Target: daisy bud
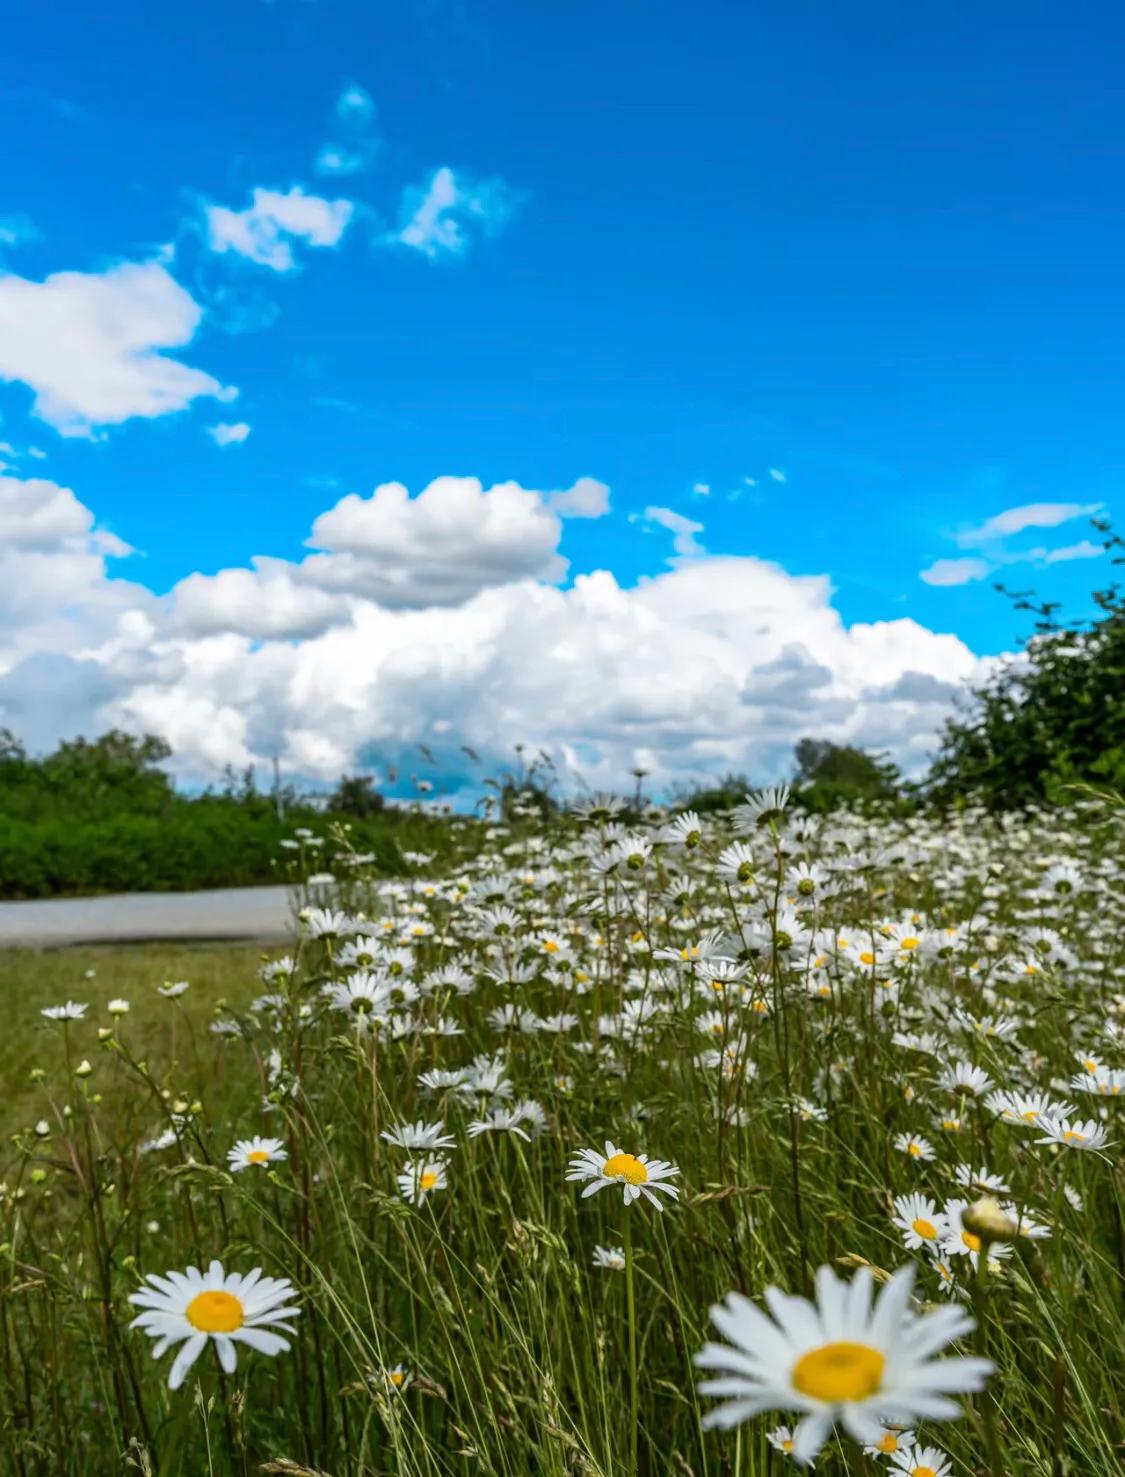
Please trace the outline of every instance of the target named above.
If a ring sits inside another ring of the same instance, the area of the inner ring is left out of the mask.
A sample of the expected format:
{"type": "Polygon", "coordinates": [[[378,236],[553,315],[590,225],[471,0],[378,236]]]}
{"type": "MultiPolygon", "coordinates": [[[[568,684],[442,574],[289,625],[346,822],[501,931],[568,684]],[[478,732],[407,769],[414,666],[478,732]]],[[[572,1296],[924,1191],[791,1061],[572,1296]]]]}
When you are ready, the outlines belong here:
{"type": "Polygon", "coordinates": [[[84,1059],[74,1070],[74,1075],[80,1078],[88,1077],[92,1072],[92,1067],[87,1059],[84,1059]]]}
{"type": "Polygon", "coordinates": [[[97,1035],[99,1041],[105,1041],[111,1038],[113,1033],[111,1028],[101,1027],[103,1028],[98,1028],[97,1035]]]}
{"type": "Polygon", "coordinates": [[[42,1138],[48,1137],[51,1131],[50,1126],[47,1120],[41,1119],[35,1125],[35,1130],[36,1135],[42,1138]]]}
{"type": "Polygon", "coordinates": [[[962,1224],[970,1233],[978,1236],[983,1243],[1012,1243],[1018,1238],[1018,1226],[1015,1220],[1005,1212],[998,1200],[991,1196],[984,1196],[962,1211],[962,1224]]]}

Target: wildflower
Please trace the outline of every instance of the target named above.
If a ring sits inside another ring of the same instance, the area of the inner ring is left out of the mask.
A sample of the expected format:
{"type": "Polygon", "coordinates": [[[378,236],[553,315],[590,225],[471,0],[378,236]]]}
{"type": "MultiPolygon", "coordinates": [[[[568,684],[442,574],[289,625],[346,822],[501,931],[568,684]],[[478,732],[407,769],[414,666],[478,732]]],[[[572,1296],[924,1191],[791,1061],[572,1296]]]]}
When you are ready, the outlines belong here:
{"type": "Polygon", "coordinates": [[[978,1095],[984,1095],[992,1086],[991,1080],[983,1070],[963,1060],[958,1060],[951,1066],[947,1066],[939,1078],[939,1086],[951,1092],[978,1095]]]}
{"type": "Polygon", "coordinates": [[[626,1258],[622,1249],[615,1247],[607,1248],[596,1244],[592,1261],[592,1265],[598,1268],[619,1271],[625,1270],[626,1265],[626,1258]]]}
{"type": "Polygon", "coordinates": [[[894,1148],[924,1162],[934,1159],[934,1150],[929,1141],[923,1137],[902,1133],[896,1136],[894,1143],[894,1148]]]}
{"type": "Polygon", "coordinates": [[[948,1477],[952,1470],[949,1460],[938,1448],[930,1446],[922,1447],[916,1446],[891,1452],[891,1464],[892,1468],[911,1477],[948,1477]]]}
{"type": "Polygon", "coordinates": [[[924,1249],[930,1251],[937,1251],[947,1230],[946,1216],[938,1210],[934,1201],[928,1197],[916,1193],[898,1197],[894,1201],[895,1215],[892,1222],[902,1230],[904,1243],[908,1250],[924,1249]]]}
{"type": "Polygon", "coordinates": [[[605,1155],[589,1149],[583,1149],[571,1159],[566,1181],[589,1181],[582,1193],[582,1198],[586,1198],[608,1185],[619,1184],[623,1187],[624,1201],[627,1206],[642,1196],[662,1211],[663,1207],[653,1191],[658,1190],[676,1199],[679,1189],[665,1181],[680,1173],[679,1168],[664,1161],[650,1161],[646,1154],[636,1156],[615,1147],[611,1141],[605,1141],[605,1155]]]}
{"type": "Polygon", "coordinates": [[[89,1004],[68,1001],[63,1005],[41,1009],[41,1014],[48,1019],[59,1021],[65,1021],[83,1019],[89,1004]]]}
{"type": "Polygon", "coordinates": [[[948,1307],[917,1317],[909,1309],[914,1272],[908,1265],[894,1274],[872,1306],[872,1277],[869,1267],[860,1267],[849,1285],[841,1282],[829,1267],[821,1267],[816,1278],[817,1303],[769,1287],[764,1295],[772,1320],[741,1294],[729,1293],[725,1304],[711,1308],[712,1322],[735,1348],[708,1342],[694,1362],[721,1375],[700,1385],[700,1393],[721,1396],[725,1401],[706,1415],[704,1425],[729,1428],[770,1409],[789,1409],[804,1413],[793,1434],[793,1459],[807,1465],[817,1455],[837,1420],[860,1443],[875,1444],[888,1421],[955,1419],[961,1412],[949,1395],[980,1390],[993,1367],[987,1359],[956,1357],[936,1362],[932,1356],[975,1326],[959,1308],[948,1307]]]}
{"type": "Polygon", "coordinates": [[[789,789],[787,785],[759,790],[735,809],[733,818],[736,831],[740,834],[750,834],[756,829],[781,822],[789,800],[789,789]]]}
{"type": "Polygon", "coordinates": [[[403,1170],[396,1178],[399,1191],[403,1198],[419,1207],[432,1192],[447,1188],[446,1161],[441,1156],[418,1161],[408,1161],[403,1170]]]}
{"type": "Polygon", "coordinates": [[[115,1017],[119,1017],[127,1013],[130,1009],[130,1004],[128,1000],[121,998],[110,999],[107,1005],[108,1012],[115,1017]]]}
{"type": "Polygon", "coordinates": [[[915,1434],[912,1430],[902,1429],[893,1429],[888,1427],[884,1429],[875,1441],[864,1446],[864,1452],[869,1455],[878,1456],[893,1456],[897,1453],[908,1453],[915,1443],[915,1434]]]}
{"type": "Polygon", "coordinates": [[[983,1165],[978,1171],[966,1164],[958,1164],[954,1170],[954,1178],[960,1186],[980,1192],[1008,1192],[1010,1188],[1003,1180],[1001,1176],[992,1173],[983,1165]]]}
{"type": "Polygon", "coordinates": [[[406,1368],[407,1367],[400,1363],[384,1372],[384,1379],[390,1391],[396,1394],[401,1394],[413,1381],[413,1372],[406,1368]]]}
{"type": "Polygon", "coordinates": [[[163,1277],[148,1273],[146,1286],[130,1296],[129,1301],[143,1310],[129,1326],[143,1329],[155,1342],[154,1357],[160,1358],[168,1348],[177,1343],[182,1345],[170,1369],[169,1389],[178,1389],[208,1340],[213,1338],[220,1364],[228,1374],[236,1368],[236,1343],[241,1342],[271,1357],[290,1347],[286,1335],[294,1333],[290,1323],[301,1310],[290,1302],[296,1291],[289,1280],[261,1276],[260,1267],[247,1274],[225,1273],[220,1261],[212,1261],[205,1275],[192,1265],[183,1272],[170,1271],[163,1277]]]}
{"type": "Polygon", "coordinates": [[[227,1154],[228,1164],[231,1170],[237,1172],[253,1165],[265,1167],[273,1162],[286,1159],[288,1156],[281,1139],[257,1137],[237,1141],[227,1154]]]}
{"type": "MultiPolygon", "coordinates": [[[[985,1240],[978,1230],[973,1229],[973,1218],[970,1212],[967,1225],[964,1217],[970,1210],[969,1203],[961,1198],[946,1202],[947,1232],[942,1249],[946,1257],[968,1255],[972,1266],[976,1269],[985,1240]]],[[[989,1258],[1008,1256],[1011,1250],[1010,1245],[989,1243],[989,1258]]]]}
{"type": "Polygon", "coordinates": [[[401,1124],[380,1133],[380,1138],[400,1148],[411,1150],[425,1150],[429,1151],[454,1147],[456,1142],[453,1136],[446,1133],[444,1123],[427,1123],[420,1119],[412,1123],[401,1124]]]}
{"type": "Polygon", "coordinates": [[[1043,1137],[1037,1138],[1036,1143],[1052,1143],[1076,1150],[1095,1151],[1105,1147],[1107,1139],[1107,1129],[1094,1120],[1060,1119],[1043,1115],[1038,1125],[1043,1131],[1043,1137]]]}
{"type": "Polygon", "coordinates": [[[166,982],[156,988],[158,993],[165,998],[172,999],[182,996],[189,987],[189,981],[166,982]]]}
{"type": "Polygon", "coordinates": [[[791,1455],[794,1450],[794,1432],[788,1425],[781,1425],[766,1433],[767,1440],[774,1449],[786,1455],[791,1455]]]}

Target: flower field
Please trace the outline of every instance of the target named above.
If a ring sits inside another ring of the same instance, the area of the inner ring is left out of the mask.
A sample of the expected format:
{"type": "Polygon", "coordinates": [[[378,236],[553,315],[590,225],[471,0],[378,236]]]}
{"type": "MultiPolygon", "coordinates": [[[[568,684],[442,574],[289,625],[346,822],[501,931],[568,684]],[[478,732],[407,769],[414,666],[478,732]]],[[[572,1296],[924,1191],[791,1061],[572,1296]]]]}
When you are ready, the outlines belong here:
{"type": "Polygon", "coordinates": [[[9,1133],[0,1180],[0,1472],[19,1474],[410,1474],[762,1474],[793,1469],[922,1477],[1057,1477],[1125,1471],[1125,1219],[1120,1149],[1125,1073],[1125,814],[1094,794],[1063,810],[994,817],[970,809],[946,820],[801,814],[782,791],[761,792],[725,816],[635,814],[602,797],[549,821],[529,807],[480,834],[450,822],[452,857],[435,876],[419,854],[410,879],[382,880],[339,830],[327,845],[288,848],[319,881],[294,946],[219,995],[187,979],[72,978],[56,1000],[28,1000],[13,979],[3,1009],[27,1051],[3,1056],[9,1133]]]}

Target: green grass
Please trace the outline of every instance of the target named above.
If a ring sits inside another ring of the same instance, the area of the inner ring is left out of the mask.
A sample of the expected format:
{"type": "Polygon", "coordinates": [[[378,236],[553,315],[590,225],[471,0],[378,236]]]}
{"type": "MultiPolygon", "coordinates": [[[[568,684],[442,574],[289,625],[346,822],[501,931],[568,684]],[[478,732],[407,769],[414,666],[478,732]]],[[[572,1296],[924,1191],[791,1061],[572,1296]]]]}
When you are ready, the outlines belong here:
{"type": "MultiPolygon", "coordinates": [[[[255,948],[80,950],[0,958],[5,1024],[0,1060],[10,1140],[0,1180],[0,1471],[90,1477],[132,1466],[164,1477],[318,1470],[336,1477],[570,1477],[574,1474],[764,1477],[787,1466],[766,1437],[786,1416],[781,1406],[734,1431],[705,1431],[693,1357],[709,1336],[708,1308],[731,1290],[809,1292],[816,1267],[916,1267],[922,1305],[944,1304],[943,1280],[925,1251],[907,1251],[892,1221],[892,1198],[917,1189],[943,1205],[959,1196],[957,1165],[1000,1173],[1018,1207],[1053,1234],[1019,1243],[977,1289],[962,1255],[948,1260],[963,1297],[984,1296],[985,1325],[958,1353],[983,1345],[997,1366],[988,1395],[963,1398],[964,1420],[922,1426],[920,1437],[947,1452],[954,1477],[1114,1477],[1122,1471],[1125,1253],[1120,1151],[1053,1150],[938,1078],[959,1057],[984,1068],[999,1087],[1067,1095],[1079,1052],[1122,1067],[1120,977],[1125,964],[1121,816],[1085,808],[1010,825],[971,814],[957,821],[815,822],[784,856],[770,827],[751,832],[755,890],[733,889],[717,867],[730,830],[711,821],[694,851],[626,844],[615,872],[594,871],[599,822],[503,831],[491,856],[434,885],[384,891],[378,959],[395,990],[374,1033],[323,995],[349,978],[339,938],[304,940],[291,973],[263,985],[255,948]],[[205,1351],[178,1392],[166,1388],[172,1351],[157,1361],[126,1300],[143,1275],[208,1263],[293,1279],[302,1308],[291,1350],[274,1358],[242,1347],[232,1376],[205,1351]],[[680,1166],[678,1201],[625,1208],[619,1185],[586,1199],[565,1177],[570,1156],[605,1141],[680,1166]],[[448,1127],[448,1187],[409,1204],[396,1184],[408,1156],[380,1131],[421,1117],[448,1127]],[[422,1073],[465,1067],[483,1053],[500,1057],[511,1094],[422,1090],[422,1073]],[[468,1134],[473,1118],[530,1097],[542,1108],[542,1131],[468,1134]],[[283,1139],[288,1158],[230,1174],[227,1149],[255,1132],[283,1139]],[[1041,888],[1047,862],[1068,857],[1078,870],[1071,890],[1041,888]],[[38,1012],[68,998],[90,1002],[86,1018],[63,1027],[38,1012]],[[594,1248],[627,1246],[632,1274],[594,1267],[594,1248]],[[957,1010],[1015,1023],[1014,1038],[977,1032],[957,1010]],[[824,868],[808,897],[788,867],[802,854],[824,868]],[[132,1003],[109,1040],[97,1039],[111,996],[132,1003]],[[574,1025],[530,1031],[518,1011],[574,1016],[574,1025]],[[932,1141],[932,1161],[897,1149],[900,1132],[932,1141]],[[936,1055],[895,1043],[896,1032],[931,1034],[936,1055]],[[179,1002],[155,994],[164,978],[192,981],[179,1002]],[[413,1379],[399,1390],[387,1378],[401,1364],[413,1379]],[[143,1147],[174,1122],[167,1148],[143,1147]],[[266,990],[277,1007],[248,1008],[266,990]]],[[[817,1474],[889,1472],[840,1433],[817,1457],[817,1474]]],[[[1111,1141],[1121,1137],[1120,1101],[1082,1096],[1082,1118],[1105,1108],[1111,1141]]],[[[359,867],[348,906],[371,904],[359,867]]]]}
{"type": "Polygon", "coordinates": [[[111,998],[128,998],[131,1003],[129,1030],[138,1052],[157,1061],[178,1055],[172,1025],[201,1034],[223,1000],[240,1008],[258,991],[255,971],[263,955],[262,945],[192,944],[167,943],[124,946],[87,946],[48,950],[0,950],[0,1088],[0,1136],[3,1140],[42,1117],[43,1093],[31,1075],[36,1068],[50,1069],[57,1060],[58,1030],[40,1016],[41,1009],[72,999],[88,1002],[90,1020],[106,1027],[113,1023],[105,1008],[111,998]],[[175,1009],[156,992],[160,983],[188,979],[192,988],[175,1009]]]}

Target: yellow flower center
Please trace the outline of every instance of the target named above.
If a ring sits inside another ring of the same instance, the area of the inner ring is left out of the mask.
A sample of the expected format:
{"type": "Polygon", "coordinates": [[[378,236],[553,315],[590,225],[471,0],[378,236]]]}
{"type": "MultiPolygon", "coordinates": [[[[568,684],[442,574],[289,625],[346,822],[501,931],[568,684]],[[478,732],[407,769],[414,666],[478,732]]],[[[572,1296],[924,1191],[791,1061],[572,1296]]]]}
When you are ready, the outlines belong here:
{"type": "Polygon", "coordinates": [[[902,939],[899,946],[901,950],[908,951],[916,949],[919,945],[919,938],[911,936],[902,939]]]}
{"type": "Polygon", "coordinates": [[[893,1432],[886,1432],[879,1440],[876,1444],[877,1450],[883,1454],[891,1454],[897,1451],[899,1447],[898,1439],[893,1432]]]}
{"type": "Polygon", "coordinates": [[[1087,1072],[1092,1074],[1097,1072],[1098,1068],[1098,1062],[1093,1059],[1085,1059],[1083,1064],[1087,1072]]]}
{"type": "Polygon", "coordinates": [[[803,1355],[794,1366],[791,1378],[795,1387],[803,1394],[824,1402],[862,1401],[875,1394],[879,1389],[885,1365],[884,1354],[866,1345],[849,1341],[840,1341],[824,1345],[803,1355]]]}
{"type": "Polygon", "coordinates": [[[1065,1130],[1063,1136],[1065,1142],[1085,1142],[1088,1135],[1072,1130],[1065,1130]]]}
{"type": "Polygon", "coordinates": [[[421,1175],[419,1183],[422,1191],[427,1192],[433,1189],[438,1184],[438,1176],[435,1172],[427,1171],[421,1175]]]}
{"type": "Polygon", "coordinates": [[[919,1157],[922,1152],[920,1145],[916,1142],[912,1140],[907,1144],[907,1152],[912,1156],[919,1157]]]}
{"type": "Polygon", "coordinates": [[[960,1120],[953,1118],[947,1118],[942,1120],[941,1127],[946,1131],[957,1131],[960,1127],[960,1120]]]}
{"type": "Polygon", "coordinates": [[[390,1372],[388,1377],[393,1386],[402,1386],[404,1379],[403,1371],[395,1370],[390,1372]]]}
{"type": "Polygon", "coordinates": [[[870,951],[865,951],[860,953],[859,958],[860,962],[866,965],[872,965],[875,961],[875,954],[870,951]]]}
{"type": "Polygon", "coordinates": [[[248,1152],[247,1157],[249,1163],[258,1164],[268,1162],[270,1156],[268,1151],[264,1149],[255,1149],[248,1152]]]}
{"type": "Polygon", "coordinates": [[[912,1469],[911,1477],[936,1477],[935,1469],[926,1465],[920,1465],[912,1469]]]}
{"type": "Polygon", "coordinates": [[[608,1178],[621,1178],[631,1185],[644,1184],[648,1178],[646,1167],[632,1154],[621,1152],[607,1159],[603,1167],[603,1174],[608,1178]]]}
{"type": "Polygon", "coordinates": [[[970,1251],[979,1253],[981,1249],[981,1241],[980,1237],[973,1233],[968,1231],[962,1231],[961,1238],[964,1244],[968,1247],[970,1251]]]}
{"type": "Polygon", "coordinates": [[[786,1453],[791,1453],[794,1446],[793,1440],[787,1438],[781,1442],[781,1449],[786,1453]]]}
{"type": "Polygon", "coordinates": [[[543,941],[543,950],[547,953],[552,954],[558,951],[559,945],[554,939],[547,939],[543,941]]]}
{"type": "Polygon", "coordinates": [[[198,1331],[213,1334],[228,1334],[239,1329],[244,1324],[244,1312],[242,1302],[233,1294],[220,1290],[209,1290],[197,1294],[188,1305],[186,1312],[187,1321],[198,1331]]]}
{"type": "Polygon", "coordinates": [[[917,1235],[927,1240],[931,1240],[936,1239],[937,1231],[933,1223],[926,1219],[922,1218],[917,1218],[912,1223],[912,1228],[917,1235]]]}

